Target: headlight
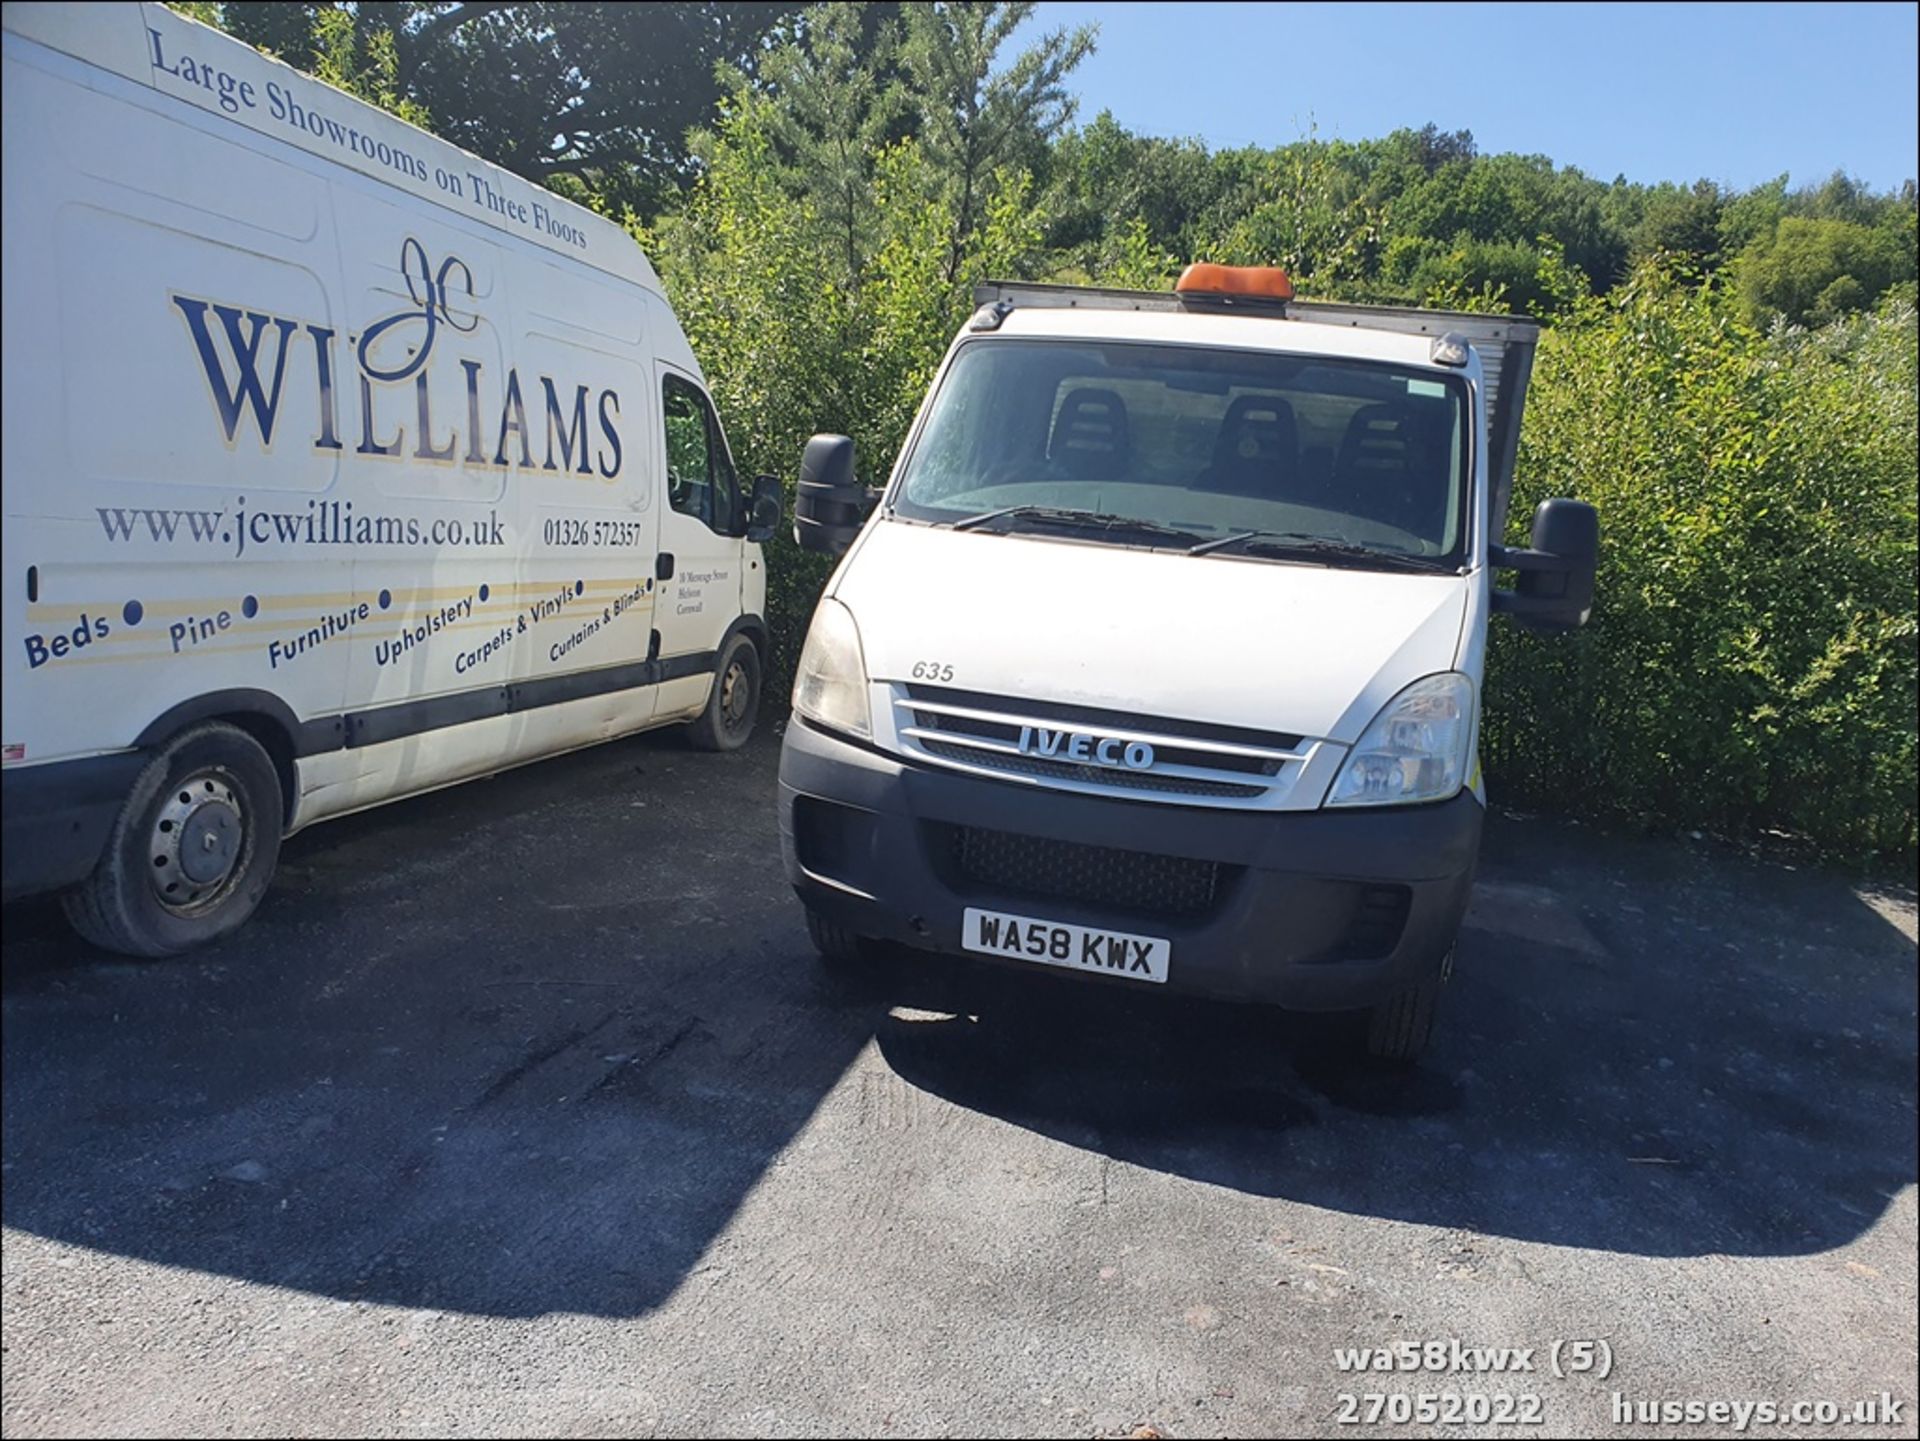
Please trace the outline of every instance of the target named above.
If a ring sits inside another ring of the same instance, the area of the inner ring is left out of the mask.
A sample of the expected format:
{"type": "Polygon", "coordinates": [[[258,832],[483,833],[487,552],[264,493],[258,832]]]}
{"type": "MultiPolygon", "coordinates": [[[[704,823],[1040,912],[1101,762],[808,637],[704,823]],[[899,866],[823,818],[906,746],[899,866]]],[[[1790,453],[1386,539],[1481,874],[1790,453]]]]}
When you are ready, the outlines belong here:
{"type": "Polygon", "coordinates": [[[793,708],[805,717],[831,729],[863,737],[871,737],[868,682],[859,635],[852,613],[841,603],[824,597],[817,606],[798,664],[792,699],[793,708]]]}
{"type": "Polygon", "coordinates": [[[1473,727],[1474,690],[1471,680],[1461,673],[1449,672],[1424,678],[1405,688],[1380,711],[1349,754],[1328,796],[1327,805],[1390,805],[1448,799],[1460,791],[1467,768],[1473,727]]]}

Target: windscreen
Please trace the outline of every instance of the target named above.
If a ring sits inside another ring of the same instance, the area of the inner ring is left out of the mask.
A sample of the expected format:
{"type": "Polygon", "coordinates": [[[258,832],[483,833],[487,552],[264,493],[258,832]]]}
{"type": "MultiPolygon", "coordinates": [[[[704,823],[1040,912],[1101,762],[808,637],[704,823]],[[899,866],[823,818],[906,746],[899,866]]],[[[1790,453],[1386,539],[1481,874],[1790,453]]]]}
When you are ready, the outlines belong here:
{"type": "Polygon", "coordinates": [[[954,356],[891,500],[896,514],[949,525],[1029,508],[1102,517],[1119,544],[1136,541],[1118,519],[1164,528],[1171,544],[1189,535],[1204,541],[1248,532],[1323,539],[1383,553],[1456,561],[1464,554],[1468,467],[1465,443],[1466,387],[1458,378],[1380,363],[1182,346],[1011,339],[970,341],[954,356]]]}

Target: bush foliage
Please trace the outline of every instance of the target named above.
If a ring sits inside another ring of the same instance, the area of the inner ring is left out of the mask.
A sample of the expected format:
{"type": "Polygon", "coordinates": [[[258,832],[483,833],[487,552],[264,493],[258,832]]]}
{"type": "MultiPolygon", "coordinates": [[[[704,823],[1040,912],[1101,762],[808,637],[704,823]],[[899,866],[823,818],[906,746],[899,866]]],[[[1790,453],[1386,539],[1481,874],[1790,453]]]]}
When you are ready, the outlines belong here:
{"type": "Polygon", "coordinates": [[[1915,845],[1916,729],[1916,324],[1911,300],[1891,297],[1876,311],[1817,331],[1752,329],[1736,296],[1647,269],[1603,301],[1586,300],[1545,335],[1522,432],[1512,538],[1520,541],[1534,502],[1560,493],[1591,500],[1602,512],[1603,550],[1596,611],[1588,628],[1571,637],[1537,637],[1498,623],[1490,648],[1484,754],[1496,795],[1587,814],[1638,816],[1745,837],[1766,829],[1785,830],[1850,859],[1911,854],[1915,845]]]}

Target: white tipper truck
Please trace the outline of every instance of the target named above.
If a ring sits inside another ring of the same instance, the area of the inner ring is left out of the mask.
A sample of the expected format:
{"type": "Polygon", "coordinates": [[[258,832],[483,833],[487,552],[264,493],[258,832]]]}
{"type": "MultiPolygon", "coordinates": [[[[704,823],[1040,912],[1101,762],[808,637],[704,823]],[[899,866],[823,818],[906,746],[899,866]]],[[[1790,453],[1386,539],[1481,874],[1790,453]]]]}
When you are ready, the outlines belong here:
{"type": "Polygon", "coordinates": [[[1501,546],[1536,324],[1522,318],[1299,302],[1279,270],[1196,265],[1170,295],[1014,284],[990,285],[946,357],[882,495],[860,486],[846,437],[816,436],[804,455],[795,526],[802,546],[844,555],[817,608],[797,674],[781,769],[780,810],[786,865],[820,952],[846,958],[875,938],[1101,979],[1309,1010],[1370,1012],[1366,1043],[1377,1056],[1406,1061],[1425,1046],[1467,902],[1486,804],[1477,753],[1488,622],[1497,610],[1543,630],[1582,625],[1592,604],[1599,524],[1590,505],[1553,499],[1536,510],[1529,549],[1501,546]]]}

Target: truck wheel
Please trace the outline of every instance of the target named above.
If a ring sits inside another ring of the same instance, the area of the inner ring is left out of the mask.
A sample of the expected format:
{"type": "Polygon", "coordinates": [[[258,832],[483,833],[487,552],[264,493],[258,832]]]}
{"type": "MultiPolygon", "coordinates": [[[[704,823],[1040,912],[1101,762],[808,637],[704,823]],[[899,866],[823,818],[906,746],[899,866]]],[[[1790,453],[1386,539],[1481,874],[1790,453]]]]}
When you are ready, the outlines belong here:
{"type": "Polygon", "coordinates": [[[736,635],[723,651],[706,708],[687,728],[688,739],[696,748],[709,751],[733,751],[745,744],[754,730],[760,698],[761,664],[758,650],[746,635],[736,635]]]}
{"type": "Polygon", "coordinates": [[[809,936],[822,959],[832,964],[841,965],[858,962],[867,955],[868,944],[865,939],[847,928],[827,919],[808,906],[806,910],[806,920],[809,936]]]}
{"type": "Polygon", "coordinates": [[[1368,1012],[1366,1051],[1374,1059],[1401,1064],[1412,1064],[1423,1054],[1431,1037],[1440,992],[1451,969],[1452,955],[1450,951],[1441,965],[1428,975],[1395,991],[1368,1012]]]}
{"type": "Polygon", "coordinates": [[[285,814],[278,773],[256,739],[232,725],[216,722],[193,726],[168,741],[139,773],[92,874],[61,897],[68,920],[84,938],[106,949],[148,958],[171,955],[219,938],[239,927],[256,909],[273,875],[285,814]]]}

